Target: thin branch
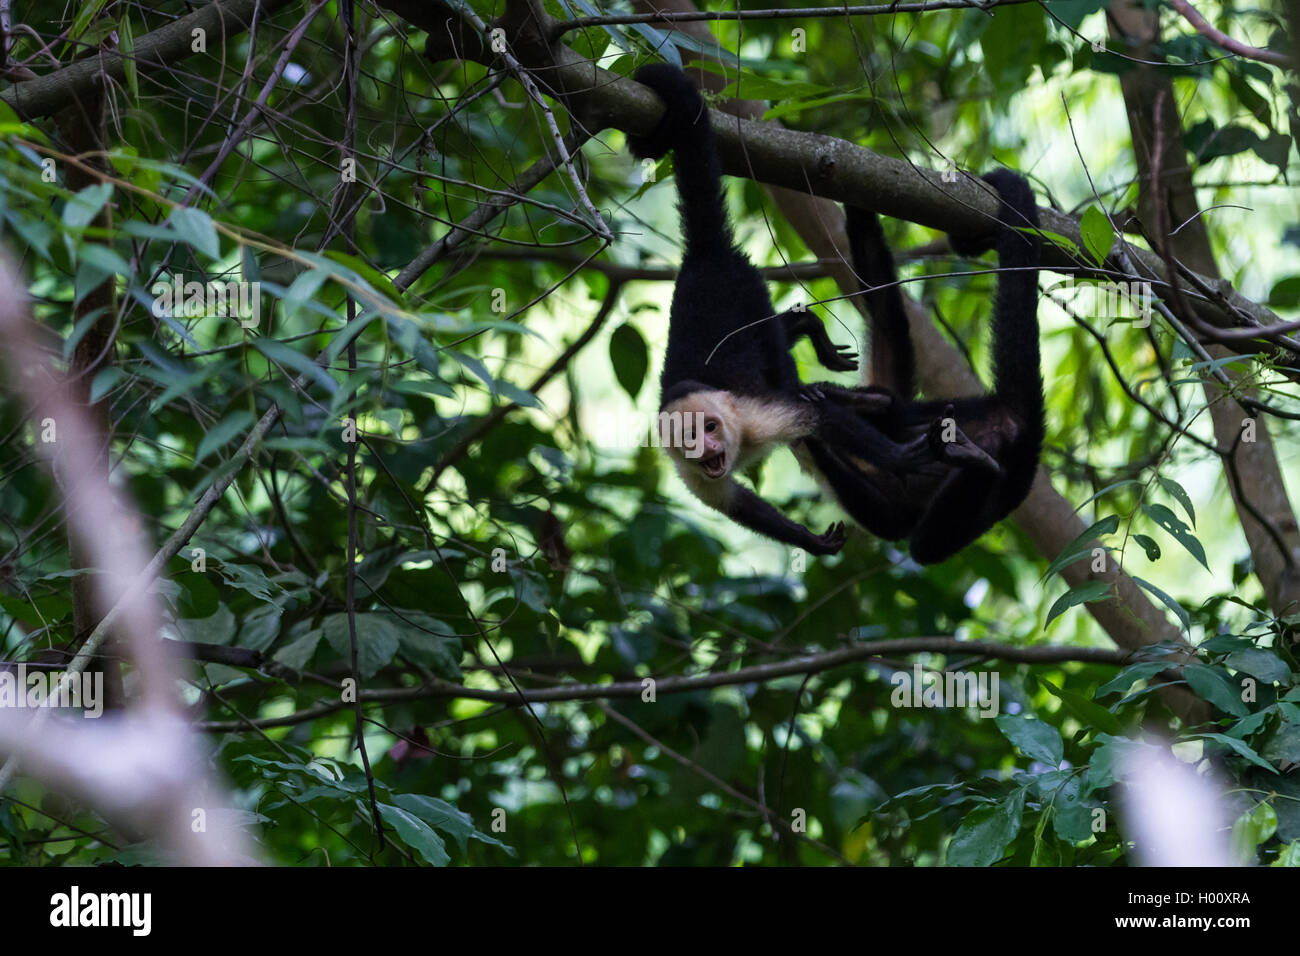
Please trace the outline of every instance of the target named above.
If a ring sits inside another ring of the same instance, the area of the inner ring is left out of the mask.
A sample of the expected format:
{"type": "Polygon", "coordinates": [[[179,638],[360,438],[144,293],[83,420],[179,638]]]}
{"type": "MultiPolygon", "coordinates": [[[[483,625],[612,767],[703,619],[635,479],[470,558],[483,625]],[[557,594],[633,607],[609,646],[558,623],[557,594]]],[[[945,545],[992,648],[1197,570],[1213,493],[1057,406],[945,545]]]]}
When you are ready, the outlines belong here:
{"type": "Polygon", "coordinates": [[[804,833],[797,831],[770,807],[766,806],[727,783],[704,767],[686,757],[646,731],[630,719],[602,702],[598,705],[607,718],[620,724],[641,740],[700,777],[725,794],[753,809],[773,827],[809,844],[831,857],[847,865],[851,865],[850,861],[833,848],[804,833]]]}
{"type": "Polygon", "coordinates": [[[1169,4],[1201,35],[1225,50],[1242,57],[1289,69],[1294,69],[1294,61],[1284,54],[1275,51],[1253,47],[1235,39],[1211,25],[1187,0],[1168,0],[1169,4]]]}
{"type": "MultiPolygon", "coordinates": [[[[827,652],[804,655],[777,662],[717,672],[654,679],[655,694],[687,693],[699,690],[750,683],[761,683],[788,676],[811,674],[876,657],[924,652],[955,653],[1015,663],[1045,664],[1075,661],[1123,666],[1137,658],[1130,651],[1046,645],[1018,646],[945,637],[916,637],[856,643],[827,652]]],[[[470,687],[437,679],[421,687],[384,689],[360,692],[362,700],[381,703],[450,697],[495,702],[510,705],[563,701],[639,698],[647,689],[643,680],[621,681],[599,684],[561,684],[553,687],[503,690],[470,687]]],[[[253,719],[250,723],[259,728],[291,726],[324,716],[350,705],[331,700],[285,716],[253,719]]],[[[243,721],[209,721],[197,723],[199,729],[211,732],[235,732],[247,727],[243,721]]]]}
{"type": "MultiPolygon", "coordinates": [[[[532,165],[506,190],[496,194],[447,231],[441,239],[426,248],[400,271],[392,282],[398,290],[404,292],[432,266],[471,237],[479,234],[501,213],[517,202],[555,170],[558,164],[553,156],[545,155],[532,165]]],[[[569,150],[576,151],[589,138],[589,134],[576,132],[570,137],[569,150]]]]}
{"type": "MultiPolygon", "coordinates": [[[[612,280],[596,315],[586,329],[534,381],[527,390],[535,395],[556,375],[564,369],[576,354],[590,342],[603,326],[611,313],[621,291],[623,282],[612,280]]],[[[477,443],[508,414],[519,407],[517,403],[510,402],[499,406],[483,418],[458,441],[438,463],[426,486],[426,490],[435,488],[440,477],[445,470],[460,461],[473,445],[477,443]]]]}
{"type": "MultiPolygon", "coordinates": [[[[594,233],[607,244],[614,242],[614,235],[599,213],[589,196],[566,143],[566,137],[560,130],[552,110],[533,78],[529,69],[524,66],[506,46],[499,51],[499,55],[529,97],[541,111],[563,165],[575,190],[578,199],[591,218],[594,233]]],[[[461,0],[446,0],[449,4],[485,38],[489,36],[489,28],[473,9],[461,0]]]]}
{"type": "Polygon", "coordinates": [[[904,2],[859,6],[745,10],[674,12],[588,16],[560,22],[551,27],[550,38],[552,42],[568,31],[595,26],[635,24],[682,23],[704,21],[726,21],[831,18],[884,15],[903,13],[921,13],[945,10],[977,9],[985,12],[999,6],[1007,6],[1038,1],[1034,0],[928,0],[928,2],[904,2]]]}
{"type": "Polygon", "coordinates": [[[180,204],[187,206],[212,179],[233,150],[245,139],[253,124],[262,113],[268,102],[272,91],[278,84],[294,53],[317,13],[324,9],[324,5],[313,5],[290,33],[273,69],[264,84],[256,100],[236,128],[226,137],[217,155],[200,176],[180,204]]]}

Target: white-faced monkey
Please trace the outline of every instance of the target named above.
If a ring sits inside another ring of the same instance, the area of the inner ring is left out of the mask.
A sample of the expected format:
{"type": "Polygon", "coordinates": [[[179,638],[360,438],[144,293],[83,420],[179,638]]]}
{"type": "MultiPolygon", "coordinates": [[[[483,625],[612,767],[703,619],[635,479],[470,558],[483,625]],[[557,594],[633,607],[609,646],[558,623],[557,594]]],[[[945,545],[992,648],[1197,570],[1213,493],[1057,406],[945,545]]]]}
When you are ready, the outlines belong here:
{"type": "Polygon", "coordinates": [[[934,458],[925,433],[896,443],[861,412],[892,405],[892,397],[871,394],[827,396],[817,387],[804,387],[788,350],[797,337],[809,335],[820,361],[830,369],[846,370],[857,366],[832,344],[816,316],[796,311],[776,316],[762,276],[736,244],[725,209],[720,168],[707,110],[697,90],[680,70],[663,63],[639,69],[634,79],[652,88],[665,104],[664,116],[650,135],[628,137],[630,150],[640,158],[659,158],[673,150],[685,249],[671,305],[668,341],[661,379],[661,421],[675,421],[685,431],[664,443],[687,487],[703,502],[757,533],[820,555],[839,552],[846,538],[842,522],[818,536],[735,480],[735,474],[754,464],[779,445],[793,445],[815,436],[832,468],[850,467],[840,455],[860,457],[884,469],[904,469],[934,458]],[[687,457],[687,448],[702,448],[699,457],[687,457]],[[698,422],[703,434],[692,432],[698,422]]]}

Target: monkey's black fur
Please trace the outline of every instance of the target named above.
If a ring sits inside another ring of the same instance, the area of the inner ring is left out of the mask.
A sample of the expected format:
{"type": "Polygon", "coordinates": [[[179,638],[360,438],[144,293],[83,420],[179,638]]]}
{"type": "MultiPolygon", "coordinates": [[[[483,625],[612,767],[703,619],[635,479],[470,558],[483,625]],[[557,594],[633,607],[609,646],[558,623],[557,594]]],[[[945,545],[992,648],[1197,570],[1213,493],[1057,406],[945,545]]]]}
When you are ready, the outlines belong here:
{"type": "Polygon", "coordinates": [[[854,268],[867,291],[873,331],[873,385],[861,390],[836,389],[826,399],[848,405],[864,392],[889,401],[886,410],[867,413],[872,423],[897,443],[929,434],[935,460],[900,473],[892,472],[850,446],[810,437],[807,448],[842,506],[862,527],[890,541],[909,537],[912,557],[923,564],[945,560],[982,535],[1023,501],[1033,484],[1044,435],[1044,409],[1037,320],[1037,281],[1041,243],[1032,230],[1038,223],[1035,200],[1027,182],[1014,172],[999,170],[984,177],[1002,198],[997,224],[982,235],[949,235],[954,252],[975,256],[991,248],[997,251],[999,271],[991,334],[995,387],[991,395],[915,402],[913,351],[895,267],[876,214],[850,208],[845,210],[854,268]],[[953,420],[952,441],[943,441],[944,418],[953,420]]]}
{"type": "Polygon", "coordinates": [[[673,151],[685,248],[671,306],[669,339],[661,378],[661,395],[665,402],[685,394],[682,385],[754,395],[775,393],[797,398],[799,381],[785,322],[771,320],[774,308],[761,275],[735,243],[725,208],[720,169],[707,109],[695,87],[681,71],[664,63],[640,68],[634,79],[652,88],[665,103],[665,116],[649,136],[628,136],[629,148],[636,157],[658,159],[673,151]]]}
{"type": "MultiPolygon", "coordinates": [[[[819,320],[807,313],[791,311],[776,317],[763,277],[736,245],[725,207],[720,168],[707,108],[695,87],[679,69],[662,63],[640,68],[634,79],[652,88],[665,104],[665,112],[656,129],[646,136],[628,136],[630,150],[638,157],[657,159],[673,151],[685,248],[671,306],[668,341],[661,380],[661,410],[697,392],[719,391],[762,401],[766,411],[789,412],[793,403],[803,403],[798,412],[787,417],[811,423],[811,432],[884,468],[905,468],[931,456],[924,439],[896,444],[870,423],[852,401],[824,401],[816,387],[804,387],[788,350],[798,337],[809,334],[821,363],[837,371],[857,367],[831,343],[819,320]]],[[[825,535],[815,536],[746,489],[728,486],[724,493],[700,486],[731,519],[767,536],[820,553],[833,553],[843,544],[843,526],[833,526],[825,535]]],[[[779,440],[795,444],[810,430],[801,425],[779,440]]]]}

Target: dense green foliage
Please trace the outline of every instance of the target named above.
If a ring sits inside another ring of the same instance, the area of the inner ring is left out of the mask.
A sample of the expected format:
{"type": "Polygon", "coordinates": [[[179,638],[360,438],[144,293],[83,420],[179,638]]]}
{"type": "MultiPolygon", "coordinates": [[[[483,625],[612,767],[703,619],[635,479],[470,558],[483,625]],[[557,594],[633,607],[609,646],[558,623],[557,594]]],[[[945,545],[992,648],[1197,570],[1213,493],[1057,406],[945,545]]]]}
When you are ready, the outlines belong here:
{"type": "MultiPolygon", "coordinates": [[[[1085,604],[1114,599],[1104,584],[1070,589],[1058,572],[1092,550],[1044,555],[1008,520],[949,563],[925,569],[859,531],[837,558],[799,560],[690,504],[656,450],[602,447],[597,422],[652,411],[667,316],[667,281],[619,282],[580,261],[598,249],[566,174],[555,174],[401,293],[397,273],[547,151],[549,131],[518,83],[483,65],[425,60],[422,36],[381,6],[366,16],[358,93],[356,249],[340,237],[341,29],[331,4],[309,29],[253,131],[186,207],[181,204],[260,89],[302,7],[286,9],[229,48],[111,88],[109,175],[75,196],[65,186],[67,158],[54,123],[0,116],[0,215],[5,246],[19,258],[53,362],[64,365],[91,323],[74,318],[79,297],[114,275],[121,309],[112,355],[91,386],[111,411],[113,461],[157,544],[178,526],[272,402],[284,412],[162,582],[170,637],[262,651],[263,669],[196,663],[186,697],[268,858],[280,864],[691,864],[776,863],[1109,865],[1128,861],[1114,806],[1117,761],[1145,730],[1162,729],[1234,785],[1241,853],[1272,863],[1300,834],[1300,786],[1284,772],[1300,757],[1300,674],[1293,645],[1297,609],[1267,606],[1217,459],[1127,395],[1085,326],[1043,298],[1050,470],[1054,485],[1199,651],[1182,684],[1211,704],[1209,721],[1189,726],[1171,716],[1151,680],[1166,664],[1014,663],[956,654],[887,655],[824,670],[698,689],[531,703],[471,699],[447,690],[448,682],[484,691],[720,673],[876,639],[949,636],[1019,645],[1113,646],[1085,604]],[[377,853],[352,714],[338,688],[348,675],[346,417],[354,411],[358,429],[359,564],[355,583],[362,691],[408,690],[366,703],[366,736],[389,846],[377,853]],[[975,708],[895,707],[890,697],[914,665],[997,674],[1001,717],[986,720],[975,708]],[[154,314],[155,282],[260,282],[259,325],[208,314],[154,314]],[[530,385],[586,327],[608,294],[617,295],[607,325],[534,396],[530,385]],[[256,63],[240,107],[229,96],[247,61],[256,63]]],[[[1084,240],[1105,249],[1137,190],[1118,77],[1131,66],[1121,51],[1092,49],[1105,30],[1101,0],[921,14],[713,24],[727,57],[743,56],[740,95],[770,100],[771,117],[934,168],[1014,166],[1033,178],[1044,201],[1084,216],[1084,240]],[[792,50],[793,28],[806,30],[806,53],[792,50]]],[[[1223,53],[1166,11],[1164,38],[1203,207],[1227,205],[1207,218],[1223,270],[1243,292],[1292,316],[1300,298],[1300,238],[1286,176],[1296,170],[1294,75],[1223,53]]],[[[38,430],[10,391],[0,403],[0,659],[16,661],[73,641],[68,558],[56,486],[35,462],[38,430]]],[[[596,262],[670,270],[678,255],[670,176],[645,185],[614,130],[584,146],[589,194],[618,239],[596,262]]],[[[0,861],[27,864],[154,860],[83,807],[21,777],[0,803],[0,861]]],[[[1209,439],[1201,362],[1158,317],[1149,333],[1109,329],[1109,353],[1145,401],[1194,435],[1209,439]]],[[[991,276],[986,265],[933,257],[905,262],[908,285],[984,371],[991,276]]],[[[813,258],[758,184],[734,180],[730,192],[742,244],[763,265],[813,258]]],[[[616,26],[568,34],[564,42],[619,74],[672,49],[658,28],[616,26]]],[[[129,5],[96,3],[77,21],[16,8],[47,39],[115,27],[136,40],[167,20],[129,5]]],[[[836,518],[788,456],[775,456],[761,478],[765,493],[814,528],[836,518]]],[[[1296,389],[1261,354],[1232,361],[1277,406],[1296,409],[1296,389]]],[[[1265,45],[1282,24],[1264,2],[1216,24],[1265,45]]],[[[777,305],[841,295],[829,277],[772,286],[777,305]]],[[[835,339],[861,338],[861,318],[841,300],[822,312],[835,339]]],[[[1296,422],[1268,420],[1282,462],[1295,461],[1296,422]]],[[[889,237],[903,249],[933,234],[890,220],[889,237]]],[[[596,10],[564,0],[547,5],[556,17],[596,10]]],[[[32,56],[34,37],[17,36],[11,59],[32,56]]]]}

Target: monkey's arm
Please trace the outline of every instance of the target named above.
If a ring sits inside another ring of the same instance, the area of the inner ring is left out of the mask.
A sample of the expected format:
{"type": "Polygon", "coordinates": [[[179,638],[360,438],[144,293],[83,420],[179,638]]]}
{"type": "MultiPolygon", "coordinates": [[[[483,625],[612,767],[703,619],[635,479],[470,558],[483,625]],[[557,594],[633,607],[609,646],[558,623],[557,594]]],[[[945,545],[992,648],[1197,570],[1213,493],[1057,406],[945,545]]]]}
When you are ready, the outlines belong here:
{"type": "Polygon", "coordinates": [[[787,517],[752,491],[731,479],[724,481],[711,481],[687,471],[679,471],[690,490],[703,502],[751,531],[789,545],[802,548],[812,554],[825,555],[838,553],[846,540],[846,532],[843,523],[832,524],[823,535],[818,535],[787,517]]]}
{"type": "Polygon", "coordinates": [[[850,401],[828,400],[825,393],[827,385],[804,386],[800,395],[815,406],[818,416],[815,434],[818,439],[847,453],[861,458],[875,466],[893,471],[904,471],[932,463],[936,460],[928,434],[920,434],[904,442],[896,441],[858,410],[865,401],[878,399],[879,395],[854,393],[850,401]]]}
{"type": "Polygon", "coordinates": [[[792,348],[802,336],[808,336],[813,346],[819,361],[829,371],[855,371],[858,367],[857,355],[847,346],[838,346],[833,343],[820,320],[810,311],[787,310],[778,317],[785,327],[789,343],[792,348]]]}
{"type": "Polygon", "coordinates": [[[842,548],[846,539],[845,525],[841,522],[833,523],[823,535],[816,535],[807,528],[788,518],[772,505],[747,488],[733,482],[725,514],[735,522],[757,533],[789,545],[802,548],[811,554],[826,555],[838,553],[842,548]]]}

